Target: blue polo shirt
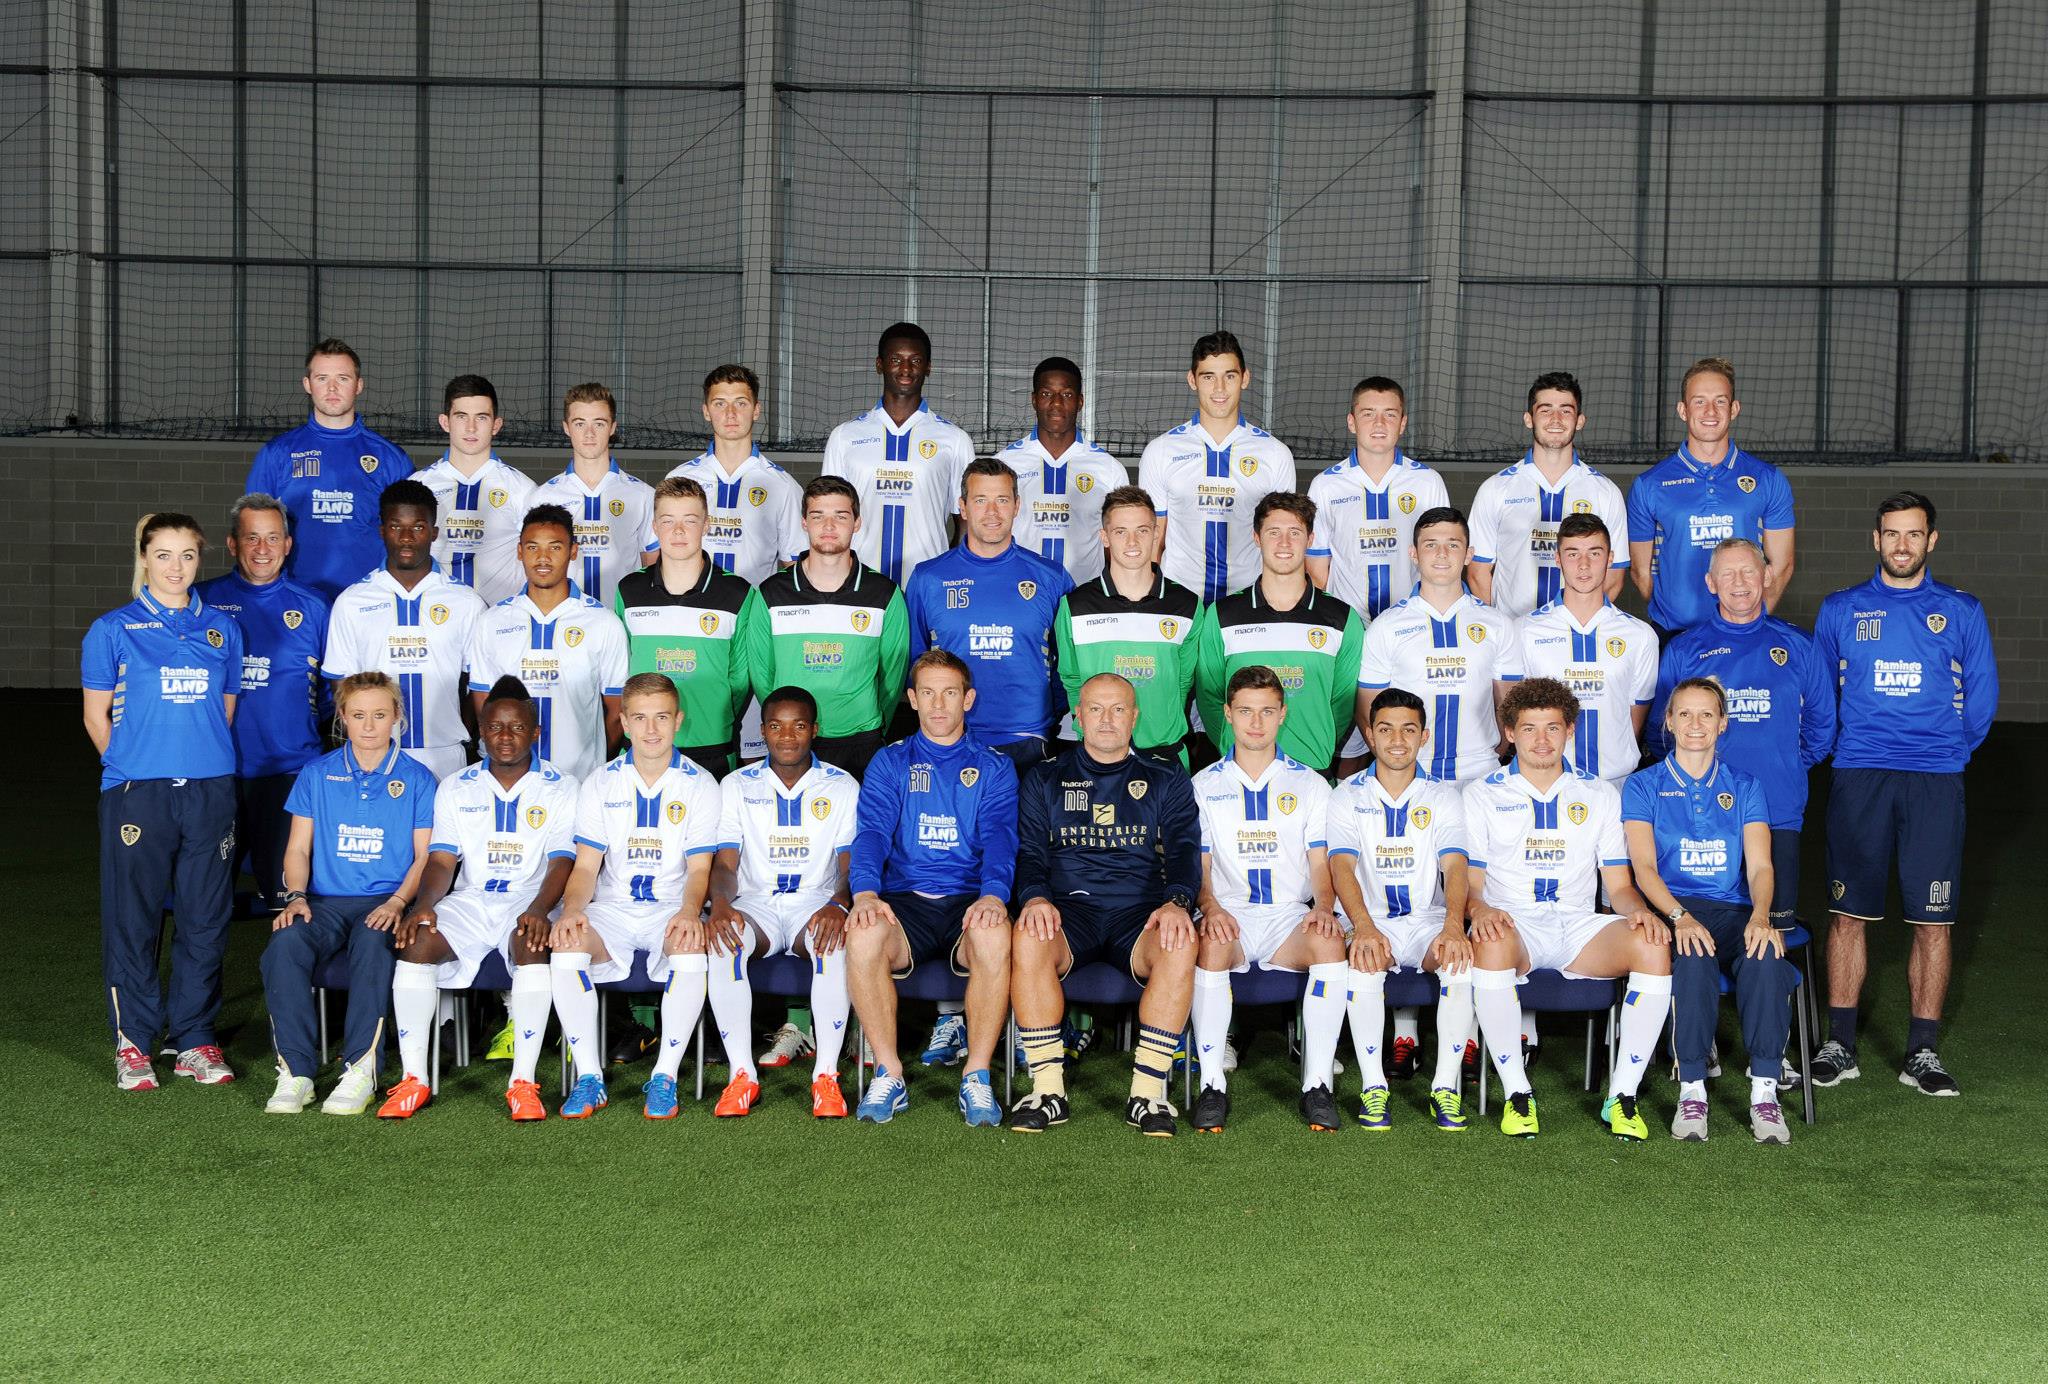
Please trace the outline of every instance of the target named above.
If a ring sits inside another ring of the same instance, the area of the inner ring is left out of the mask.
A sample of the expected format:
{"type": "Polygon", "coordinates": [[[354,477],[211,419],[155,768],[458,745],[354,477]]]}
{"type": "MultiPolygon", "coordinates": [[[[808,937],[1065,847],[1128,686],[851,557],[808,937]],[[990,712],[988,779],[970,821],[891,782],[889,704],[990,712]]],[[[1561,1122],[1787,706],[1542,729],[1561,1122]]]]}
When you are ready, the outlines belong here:
{"type": "Polygon", "coordinates": [[[393,743],[375,769],[362,770],[348,744],[303,766],[285,804],[288,812],[313,823],[313,837],[309,893],[327,896],[380,896],[396,892],[414,862],[412,831],[432,828],[436,782],[432,772],[393,743]]]}
{"type": "Polygon", "coordinates": [[[934,646],[959,656],[971,670],[976,701],[966,717],[969,733],[990,745],[1049,734],[1065,703],[1064,691],[1054,675],[1053,627],[1060,601],[1074,585],[1064,568],[1012,542],[994,558],[977,557],[964,541],[947,552],[920,563],[905,584],[905,601],[911,636],[910,656],[913,660],[934,646]]]}
{"type": "Polygon", "coordinates": [[[1728,455],[1716,466],[1696,460],[1685,445],[1635,479],[1627,498],[1628,541],[1652,543],[1654,580],[1647,614],[1652,623],[1668,630],[1688,629],[1714,613],[1717,603],[1703,582],[1715,547],[1725,538],[1746,538],[1761,545],[1763,531],[1794,528],[1794,508],[1791,487],[1781,470],[1731,444],[1728,455]]]}
{"type": "Polygon", "coordinates": [[[1750,907],[1742,834],[1747,823],[1769,824],[1770,815],[1760,782],[1716,759],[1704,775],[1696,780],[1679,767],[1675,756],[1629,776],[1622,789],[1622,820],[1649,822],[1655,837],[1658,874],[1673,896],[1699,898],[1741,907],[1750,907]]]}
{"type": "Polygon", "coordinates": [[[194,592],[184,609],[164,608],[146,588],[139,598],[98,618],[87,631],[81,655],[81,687],[112,692],[112,731],[103,762],[102,789],[133,781],[176,778],[197,779],[234,775],[236,756],[223,698],[240,694],[245,641],[238,623],[194,592]]]}
{"type": "Polygon", "coordinates": [[[328,627],[329,602],[314,589],[284,576],[264,585],[254,585],[237,571],[200,583],[194,590],[215,609],[233,617],[241,627],[244,643],[242,689],[232,727],[238,773],[246,779],[295,772],[324,749],[321,728],[329,702],[321,665],[328,627]]]}
{"type": "Polygon", "coordinates": [[[379,499],[390,483],[411,476],[416,468],[400,447],[364,426],[359,417],[348,429],[329,429],[314,419],[265,443],[256,456],[245,487],[248,492],[268,494],[285,504],[295,544],[288,561],[288,574],[322,592],[330,601],[349,585],[384,564],[385,554],[379,531],[379,499]]]}

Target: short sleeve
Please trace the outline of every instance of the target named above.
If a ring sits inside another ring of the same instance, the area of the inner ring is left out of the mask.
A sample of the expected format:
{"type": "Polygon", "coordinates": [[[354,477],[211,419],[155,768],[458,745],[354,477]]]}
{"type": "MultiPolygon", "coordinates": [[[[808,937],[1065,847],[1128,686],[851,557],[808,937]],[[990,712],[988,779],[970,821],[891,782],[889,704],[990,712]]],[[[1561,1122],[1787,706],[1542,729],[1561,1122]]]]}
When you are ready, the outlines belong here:
{"type": "Polygon", "coordinates": [[[1619,801],[1620,795],[1609,788],[1610,794],[1598,835],[1600,861],[1603,866],[1627,865],[1630,860],[1623,828],[1619,801]]]}
{"type": "MultiPolygon", "coordinates": [[[[1622,534],[1629,531],[1629,520],[1621,490],[1610,480],[1603,478],[1601,498],[1597,507],[1610,535],[1622,534]]],[[[1612,557],[1610,568],[1624,568],[1631,565],[1631,554],[1627,543],[1610,541],[1612,557]]]]}
{"type": "Polygon", "coordinates": [[[1739,798],[1739,805],[1742,823],[1746,826],[1753,823],[1770,824],[1770,814],[1763,786],[1760,780],[1753,776],[1745,775],[1739,798]]]}
{"type": "Polygon", "coordinates": [[[604,625],[607,644],[602,670],[602,691],[605,696],[620,696],[628,676],[630,646],[622,623],[607,611],[604,625]]]}
{"type": "Polygon", "coordinates": [[[341,617],[343,609],[338,602],[329,623],[321,670],[324,677],[337,680],[364,670],[354,622],[341,617]]]}
{"type": "Polygon", "coordinates": [[[320,778],[324,772],[324,756],[312,761],[302,767],[295,779],[285,804],[286,814],[311,820],[314,816],[320,778]]]}
{"type": "Polygon", "coordinates": [[[1321,477],[1310,484],[1309,497],[1314,506],[1315,514],[1308,557],[1327,558],[1332,555],[1333,543],[1329,519],[1330,507],[1326,497],[1327,487],[1321,486],[1321,477]]]}
{"type": "Polygon", "coordinates": [[[1794,497],[1790,481],[1781,470],[1772,467],[1765,485],[1768,494],[1761,525],[1766,530],[1792,529],[1795,525],[1794,497]]]}
{"type": "Polygon", "coordinates": [[[460,836],[455,805],[456,793],[438,790],[435,795],[430,850],[461,858],[460,836]]]}
{"type": "Polygon", "coordinates": [[[1437,851],[1439,857],[1451,853],[1469,856],[1470,850],[1468,841],[1464,799],[1461,794],[1454,792],[1444,796],[1439,806],[1440,816],[1438,824],[1437,851]]]}
{"type": "Polygon", "coordinates": [[[1327,846],[1329,805],[1333,794],[1331,788],[1318,774],[1308,780],[1304,797],[1308,800],[1304,804],[1309,813],[1304,829],[1306,841],[1311,848],[1327,846]]]}
{"type": "Polygon", "coordinates": [[[101,618],[90,626],[84,639],[81,656],[81,683],[84,688],[100,691],[113,691],[120,681],[121,646],[119,622],[111,618],[101,618]]]}
{"type": "Polygon", "coordinates": [[[1494,562],[1497,554],[1497,534],[1499,503],[1501,487],[1500,477],[1496,476],[1484,482],[1476,493],[1468,520],[1470,536],[1470,561],[1489,565],[1494,562]]]}
{"type": "Polygon", "coordinates": [[[1652,542],[1656,539],[1658,524],[1650,499],[1654,489],[1654,467],[1636,478],[1629,490],[1626,501],[1627,541],[1641,543],[1652,542]]]}
{"type": "Polygon", "coordinates": [[[1525,676],[1524,651],[1517,622],[1503,610],[1501,616],[1501,651],[1496,660],[1495,679],[1501,681],[1519,681],[1525,676]]]}
{"type": "Polygon", "coordinates": [[[423,774],[411,791],[413,799],[411,825],[414,830],[431,829],[434,824],[439,785],[430,774],[423,774]]]}
{"type": "Polygon", "coordinates": [[[542,844],[545,855],[550,858],[573,858],[575,854],[576,837],[577,793],[572,787],[560,792],[560,810],[550,814],[542,844]]]}
{"type": "Polygon", "coordinates": [[[742,817],[741,775],[735,773],[730,775],[720,784],[720,799],[716,847],[720,849],[739,849],[743,843],[742,817]]]}
{"type": "Polygon", "coordinates": [[[1645,775],[1655,770],[1643,770],[1631,775],[1624,781],[1621,796],[1623,821],[1654,822],[1654,789],[1644,781],[1645,775]]]}
{"type": "Polygon", "coordinates": [[[718,849],[722,840],[723,799],[719,784],[707,773],[701,773],[691,781],[694,786],[685,825],[685,855],[707,854],[718,849]]]}
{"type": "Polygon", "coordinates": [[[860,790],[858,783],[848,776],[843,790],[835,794],[829,850],[834,854],[850,852],[855,834],[860,790]]]}
{"type": "Polygon", "coordinates": [[[1165,477],[1157,458],[1156,441],[1147,445],[1140,458],[1137,483],[1151,498],[1156,516],[1165,516],[1168,512],[1168,498],[1165,488],[1165,477]]]}
{"type": "Polygon", "coordinates": [[[496,664],[492,654],[489,619],[481,618],[473,627],[466,645],[465,663],[469,671],[469,687],[474,692],[488,692],[497,677],[496,664]]]}
{"type": "Polygon", "coordinates": [[[1483,780],[1475,780],[1464,788],[1458,795],[1465,826],[1466,852],[1470,866],[1481,869],[1486,867],[1490,844],[1486,835],[1487,814],[1486,805],[1481,796],[1483,792],[1483,780]]]}
{"type": "Polygon", "coordinates": [[[1357,686],[1370,690],[1384,689],[1392,684],[1393,671],[1392,664],[1393,643],[1391,633],[1382,635],[1382,630],[1391,628],[1385,624],[1385,614],[1366,628],[1357,686]]]}
{"type": "Polygon", "coordinates": [[[1358,791],[1348,779],[1332,791],[1325,808],[1325,838],[1330,856],[1346,854],[1356,855],[1361,853],[1361,839],[1357,824],[1357,814],[1354,808],[1354,796],[1358,791]]]}
{"type": "Polygon", "coordinates": [[[573,835],[574,843],[588,846],[600,852],[609,851],[609,833],[604,806],[604,785],[601,779],[609,770],[601,767],[590,774],[577,789],[573,835]]]}

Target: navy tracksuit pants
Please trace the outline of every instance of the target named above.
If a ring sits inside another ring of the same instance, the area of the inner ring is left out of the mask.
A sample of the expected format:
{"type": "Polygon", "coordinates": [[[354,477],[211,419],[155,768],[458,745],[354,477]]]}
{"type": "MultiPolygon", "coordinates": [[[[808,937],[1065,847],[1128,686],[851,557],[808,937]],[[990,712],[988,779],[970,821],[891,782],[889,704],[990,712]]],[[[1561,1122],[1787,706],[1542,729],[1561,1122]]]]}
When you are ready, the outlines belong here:
{"type": "Polygon", "coordinates": [[[1674,1044],[1682,1081],[1705,1081],[1718,1018],[1720,973],[1728,973],[1740,1019],[1751,1076],[1776,1079],[1790,1032],[1791,997],[1799,982],[1799,972],[1788,958],[1773,955],[1754,960],[1744,954],[1743,935],[1749,915],[1747,908],[1680,896],[1679,901],[1712,936],[1716,953],[1709,957],[1682,955],[1674,947],[1672,989],[1674,1044]]]}
{"type": "Polygon", "coordinates": [[[117,1043],[128,1041],[149,1055],[165,1034],[179,1051],[215,1043],[231,907],[236,813],[235,779],[224,776],[202,779],[133,780],[102,791],[99,808],[103,974],[109,997],[109,1021],[117,1043]],[[158,975],[166,895],[175,896],[176,923],[171,944],[171,974],[167,1001],[158,975]]]}
{"type": "Polygon", "coordinates": [[[312,991],[317,976],[333,958],[345,957],[348,994],[342,1048],[344,1063],[353,1063],[382,1042],[384,1021],[389,1011],[396,957],[391,933],[370,929],[362,920],[391,896],[385,894],[365,897],[309,896],[312,918],[273,932],[260,964],[277,1053],[294,1076],[312,1077],[318,1069],[318,1015],[312,991]]]}

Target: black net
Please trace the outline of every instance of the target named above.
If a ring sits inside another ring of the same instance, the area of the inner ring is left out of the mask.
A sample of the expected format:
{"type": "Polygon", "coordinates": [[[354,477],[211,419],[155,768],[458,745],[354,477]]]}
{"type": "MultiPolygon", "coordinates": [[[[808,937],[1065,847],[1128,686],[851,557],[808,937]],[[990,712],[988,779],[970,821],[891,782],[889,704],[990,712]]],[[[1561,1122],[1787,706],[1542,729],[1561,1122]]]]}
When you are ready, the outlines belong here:
{"type": "Polygon", "coordinates": [[[872,401],[875,333],[902,317],[935,338],[934,404],[989,446],[1027,430],[1030,367],[1051,353],[1083,363],[1090,433],[1127,457],[1188,412],[1187,347],[1217,327],[1237,333],[1254,374],[1245,409],[1311,459],[1342,454],[1348,386],[1376,372],[1408,384],[1417,453],[1489,459],[1519,450],[1528,380],[1562,367],[1585,383],[1589,454],[1616,460],[1663,455],[1679,438],[1672,403],[1684,365],[1707,353],[1736,361],[1745,446],[1782,460],[1995,456],[2047,460],[2048,259],[2048,10],[2030,0],[1929,7],[1914,0],[1724,1],[1707,25],[1650,0],[1358,4],[754,0],[753,4],[416,0],[228,5],[206,0],[0,0],[0,286],[13,310],[0,337],[0,430],[261,436],[303,417],[298,368],[310,340],[341,335],[365,356],[372,424],[404,440],[433,440],[444,380],[477,370],[499,386],[509,442],[548,442],[564,388],[590,378],[612,385],[628,445],[689,446],[702,439],[698,381],[711,364],[744,359],[767,381],[764,445],[803,450],[872,401]]]}

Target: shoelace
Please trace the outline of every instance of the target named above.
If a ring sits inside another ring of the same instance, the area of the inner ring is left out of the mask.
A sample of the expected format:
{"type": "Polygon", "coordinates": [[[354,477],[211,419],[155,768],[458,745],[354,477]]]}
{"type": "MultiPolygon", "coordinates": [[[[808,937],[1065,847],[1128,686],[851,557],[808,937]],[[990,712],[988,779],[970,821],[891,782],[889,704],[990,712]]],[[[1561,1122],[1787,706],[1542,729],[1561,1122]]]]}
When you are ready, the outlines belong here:
{"type": "Polygon", "coordinates": [[[876,1103],[892,1103],[896,1093],[905,1089],[903,1081],[892,1075],[880,1077],[871,1082],[868,1088],[868,1094],[861,1104],[866,1105],[876,1103]]]}
{"type": "Polygon", "coordinates": [[[1382,1089],[1376,1088],[1363,1093],[1362,1104],[1368,1114],[1376,1118],[1385,1113],[1388,1102],[1388,1093],[1382,1089]]]}
{"type": "Polygon", "coordinates": [[[1916,1075],[1929,1075],[1934,1074],[1947,1075],[1946,1070],[1936,1054],[1931,1051],[1923,1051],[1914,1055],[1908,1062],[1908,1069],[1916,1075]]]}
{"type": "Polygon", "coordinates": [[[137,1048],[129,1046],[118,1050],[117,1059],[124,1071],[132,1073],[150,1070],[150,1064],[146,1056],[137,1048]]]}
{"type": "Polygon", "coordinates": [[[1705,1119],[1709,1112],[1708,1103],[1702,1100],[1681,1100],[1680,1105],[1680,1114],[1682,1119],[1705,1119]]]}
{"type": "Polygon", "coordinates": [[[962,1086],[963,1100],[977,1111],[995,1109],[995,1101],[990,1086],[979,1082],[963,1082],[962,1086]]]}
{"type": "Polygon", "coordinates": [[[217,1045],[202,1045],[191,1050],[192,1055],[204,1064],[216,1066],[225,1065],[224,1051],[217,1045]]]}
{"type": "Polygon", "coordinates": [[[1782,1114],[1780,1105],[1775,1102],[1765,1102],[1752,1107],[1759,1118],[1769,1122],[1782,1122],[1782,1114]]]}

